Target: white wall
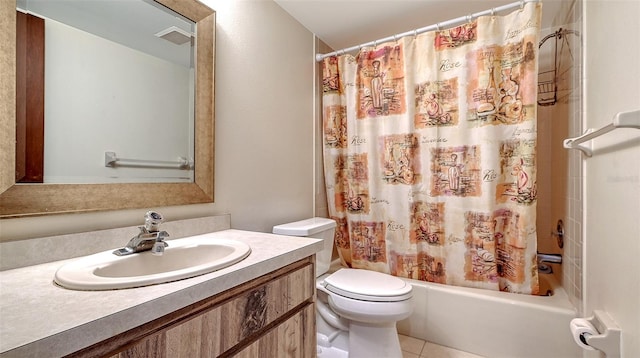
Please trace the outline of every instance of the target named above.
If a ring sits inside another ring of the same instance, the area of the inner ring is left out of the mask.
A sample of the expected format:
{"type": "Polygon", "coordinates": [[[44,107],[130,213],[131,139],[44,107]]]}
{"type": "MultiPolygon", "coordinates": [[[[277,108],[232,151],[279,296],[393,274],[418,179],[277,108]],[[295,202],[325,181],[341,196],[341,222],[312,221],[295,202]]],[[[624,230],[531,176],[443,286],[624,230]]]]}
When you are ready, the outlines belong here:
{"type": "MultiPolygon", "coordinates": [[[[270,232],[273,225],[312,216],[314,212],[313,141],[314,105],[314,36],[271,0],[245,1],[204,0],[206,4],[217,11],[216,58],[215,203],[163,208],[157,208],[169,221],[225,213],[231,214],[231,228],[270,232]]],[[[141,224],[145,209],[2,220],[0,224],[0,237],[8,239],[16,239],[69,233],[141,224]]]]}
{"type": "MultiPolygon", "coordinates": [[[[584,312],[587,317],[595,309],[607,311],[622,329],[622,357],[640,357],[640,130],[630,129],[618,129],[594,140],[594,156],[584,160],[585,172],[585,239],[584,256],[585,290],[584,312]]],[[[584,4],[585,10],[586,57],[585,66],[585,119],[587,128],[599,128],[610,123],[614,113],[640,109],[640,1],[606,1],[585,0],[584,4]]]]}

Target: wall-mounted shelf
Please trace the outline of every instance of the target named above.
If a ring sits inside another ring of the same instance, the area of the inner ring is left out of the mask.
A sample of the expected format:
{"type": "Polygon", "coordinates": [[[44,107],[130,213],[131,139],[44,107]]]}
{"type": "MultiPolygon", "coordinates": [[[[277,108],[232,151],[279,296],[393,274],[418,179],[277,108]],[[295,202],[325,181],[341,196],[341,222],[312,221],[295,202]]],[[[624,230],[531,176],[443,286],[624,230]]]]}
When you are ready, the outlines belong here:
{"type": "Polygon", "coordinates": [[[631,128],[640,129],[640,110],[634,110],[636,111],[625,112],[621,112],[615,115],[611,123],[597,130],[589,129],[582,135],[578,137],[565,139],[563,143],[564,148],[571,149],[577,149],[583,152],[587,157],[591,157],[593,152],[592,145],[586,146],[580,144],[584,142],[589,141],[614,130],[618,128],[631,128]]]}

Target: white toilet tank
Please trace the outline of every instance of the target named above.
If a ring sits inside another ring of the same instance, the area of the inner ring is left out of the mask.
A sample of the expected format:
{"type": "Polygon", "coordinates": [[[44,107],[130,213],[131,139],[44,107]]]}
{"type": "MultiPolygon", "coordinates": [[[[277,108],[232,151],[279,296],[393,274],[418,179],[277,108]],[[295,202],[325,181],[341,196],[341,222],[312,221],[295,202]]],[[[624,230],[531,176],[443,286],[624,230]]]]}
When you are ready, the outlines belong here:
{"type": "Polygon", "coordinates": [[[328,271],[331,261],[333,249],[334,238],[336,223],[334,220],[325,218],[315,217],[309,219],[278,225],[273,227],[273,233],[282,235],[306,237],[320,239],[324,240],[324,248],[316,254],[316,277],[320,276],[328,271]]]}

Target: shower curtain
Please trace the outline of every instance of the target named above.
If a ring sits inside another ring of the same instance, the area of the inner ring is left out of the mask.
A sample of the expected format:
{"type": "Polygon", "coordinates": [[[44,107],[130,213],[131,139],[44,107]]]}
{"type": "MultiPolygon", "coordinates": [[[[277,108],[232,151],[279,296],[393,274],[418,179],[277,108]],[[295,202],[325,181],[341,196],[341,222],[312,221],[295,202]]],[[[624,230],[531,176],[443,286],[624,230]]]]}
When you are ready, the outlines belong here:
{"type": "Polygon", "coordinates": [[[330,217],[337,221],[336,244],[343,265],[388,273],[398,276],[446,284],[522,293],[538,293],[536,253],[536,119],[538,44],[541,3],[528,3],[506,16],[483,16],[451,29],[425,33],[362,49],[357,56],[347,55],[329,57],[323,60],[323,124],[325,176],[330,217]]]}

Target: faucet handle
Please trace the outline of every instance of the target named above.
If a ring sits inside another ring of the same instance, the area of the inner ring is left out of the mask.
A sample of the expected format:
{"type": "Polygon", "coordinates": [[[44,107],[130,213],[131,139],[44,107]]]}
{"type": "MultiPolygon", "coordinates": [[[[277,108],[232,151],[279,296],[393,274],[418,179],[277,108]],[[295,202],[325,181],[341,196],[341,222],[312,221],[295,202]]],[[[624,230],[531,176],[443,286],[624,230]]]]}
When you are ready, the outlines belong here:
{"type": "Polygon", "coordinates": [[[148,211],[145,215],[145,229],[150,232],[155,232],[159,231],[159,226],[163,221],[163,217],[160,213],[153,211],[148,211]]]}
{"type": "MultiPolygon", "coordinates": [[[[163,241],[170,236],[167,231],[160,231],[157,233],[156,240],[157,241],[163,241]]],[[[166,244],[165,246],[167,246],[166,244]]]]}
{"type": "Polygon", "coordinates": [[[165,231],[161,231],[157,233],[156,240],[151,250],[152,255],[157,256],[162,256],[164,252],[165,248],[165,247],[169,245],[163,240],[168,237],[169,237],[169,234],[165,231]]]}

